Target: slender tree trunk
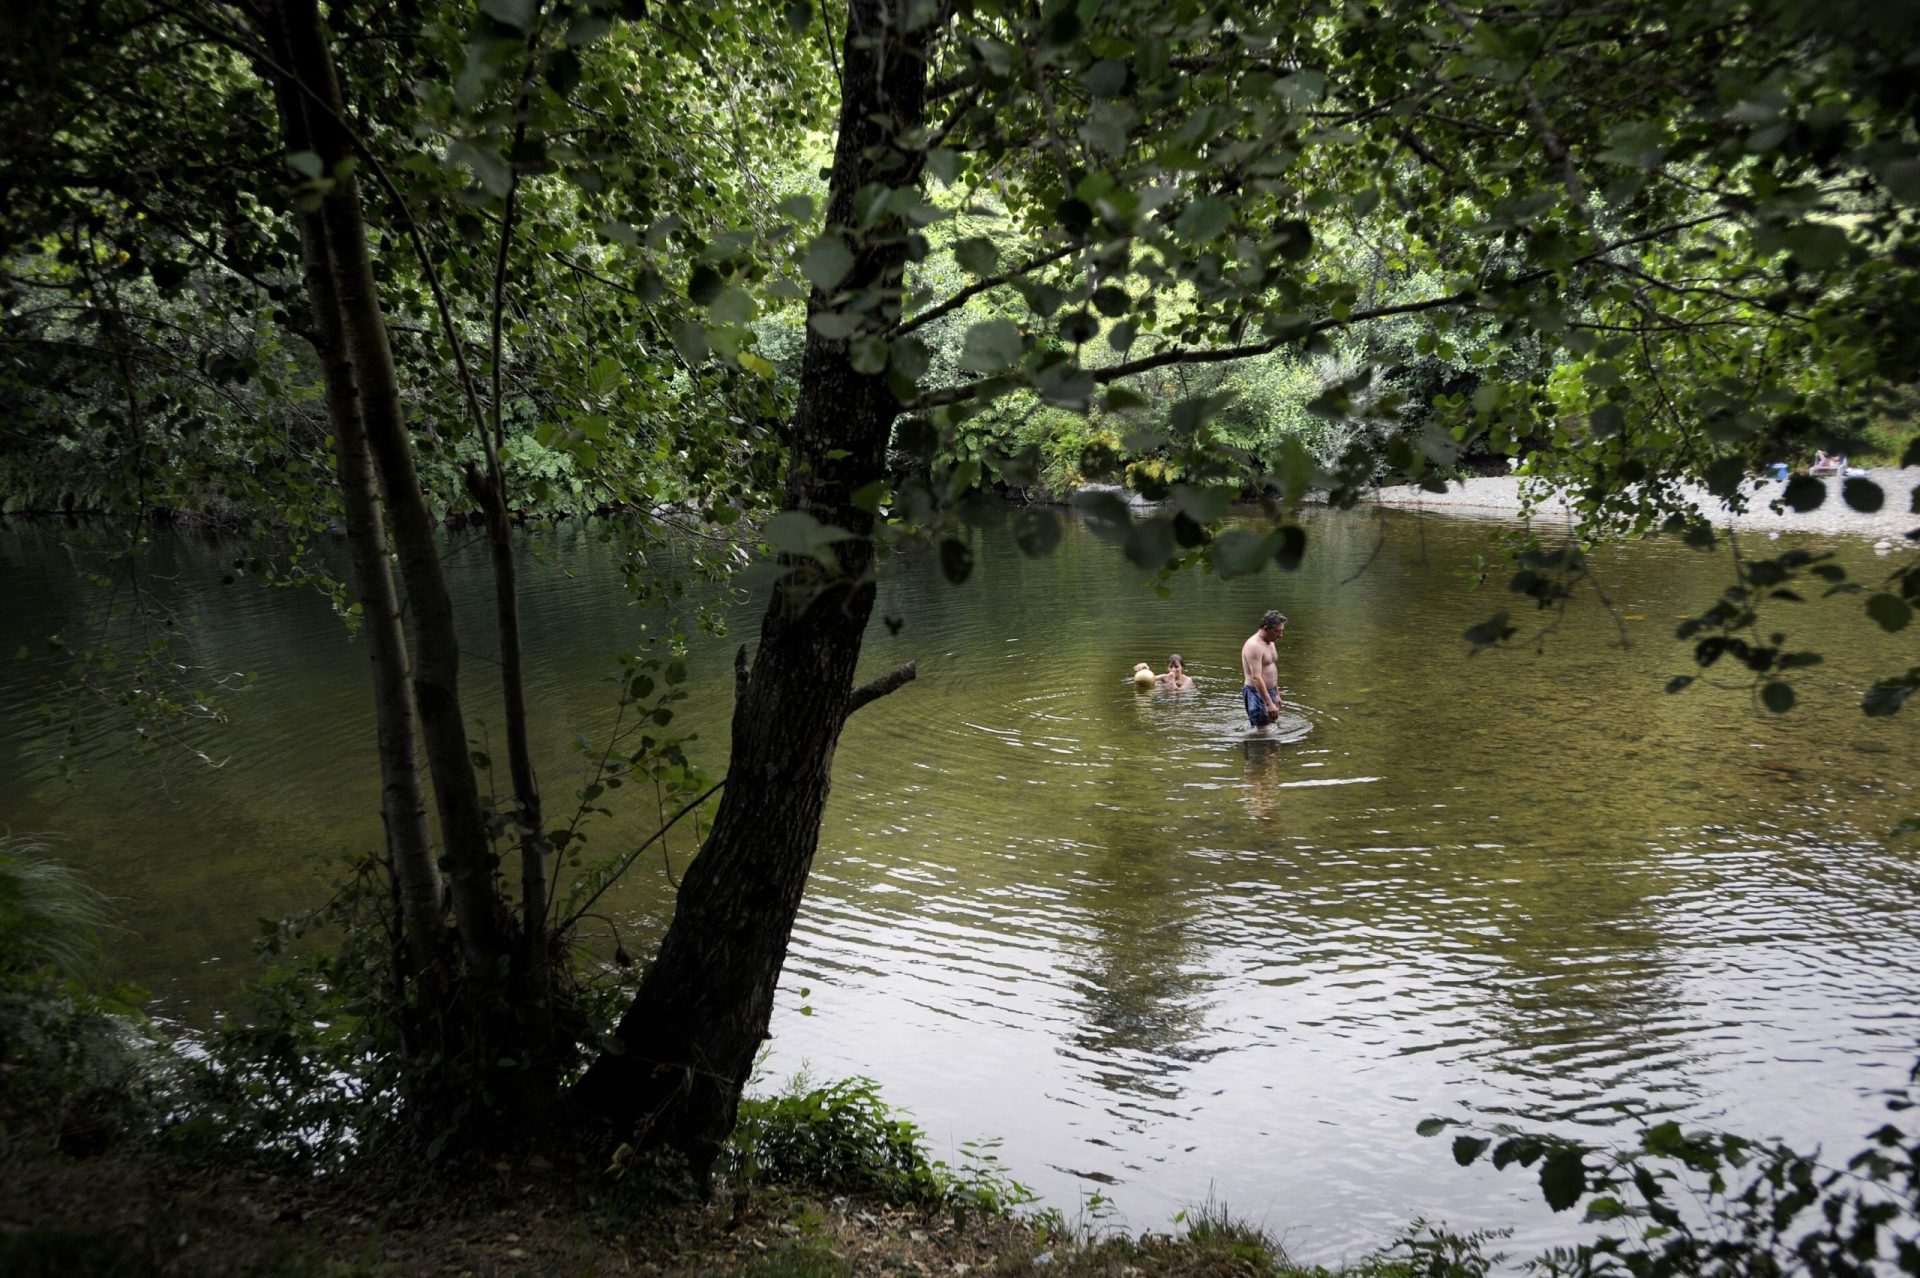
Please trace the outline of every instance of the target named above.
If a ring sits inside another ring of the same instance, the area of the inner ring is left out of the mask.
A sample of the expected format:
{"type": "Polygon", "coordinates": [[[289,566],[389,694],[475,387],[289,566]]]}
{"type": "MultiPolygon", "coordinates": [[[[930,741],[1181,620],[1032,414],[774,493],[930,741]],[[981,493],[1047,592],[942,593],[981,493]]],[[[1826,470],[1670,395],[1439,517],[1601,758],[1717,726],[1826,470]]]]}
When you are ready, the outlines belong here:
{"type": "MultiPolygon", "coordinates": [[[[491,336],[491,434],[479,423],[487,468],[485,477],[471,476],[470,483],[480,500],[487,525],[495,583],[502,694],[521,855],[523,967],[535,996],[544,998],[546,981],[545,922],[547,903],[546,859],[551,850],[544,828],[543,807],[530,744],[512,531],[501,454],[503,447],[503,340],[504,290],[511,256],[519,185],[517,172],[511,181],[505,201],[493,285],[491,336]]],[[[515,131],[516,144],[524,134],[524,122],[515,131]]],[[[518,109],[526,105],[524,89],[518,109]]]]}
{"type": "MultiPolygon", "coordinates": [[[[885,473],[885,451],[898,404],[882,378],[854,371],[845,340],[828,341],[810,329],[794,423],[786,505],[856,534],[837,548],[840,573],[821,583],[794,563],[768,605],[754,662],[738,691],[726,788],[710,836],[684,877],[674,918],[633,1004],[617,1028],[620,1050],[597,1058],[571,1098],[581,1116],[641,1130],[641,1141],[678,1148],[703,1175],[735,1121],[739,1096],[770,1020],[773,996],[817,845],[834,751],[847,714],[862,700],[851,682],[874,598],[872,516],[850,500],[856,489],[885,473]]],[[[895,143],[918,128],[925,114],[926,56],[918,37],[897,28],[895,0],[855,0],[849,5],[838,137],[826,220],[854,243],[855,267],[844,288],[897,294],[906,256],[905,227],[896,223],[857,233],[854,196],[867,185],[918,186],[923,156],[895,143]]]]}
{"type": "MultiPolygon", "coordinates": [[[[410,676],[406,637],[390,562],[377,481],[368,449],[352,367],[345,351],[339,309],[321,216],[316,208],[299,214],[303,275],[313,313],[312,339],[322,370],[348,543],[373,681],[386,848],[409,954],[397,966],[403,974],[438,962],[444,937],[441,890],[418,767],[417,725],[409,688],[410,676]]],[[[279,103],[283,136],[289,154],[313,149],[300,90],[281,75],[269,75],[279,103]]]]}
{"type": "Polygon", "coordinates": [[[459,647],[435,529],[417,476],[388,335],[375,284],[356,180],[340,163],[351,155],[344,105],[315,0],[277,0],[294,75],[307,102],[313,148],[334,183],[320,207],[347,352],[353,366],[368,443],[377,468],[413,616],[416,651],[412,684],[433,782],[456,921],[471,972],[484,983],[496,980],[510,955],[509,926],[493,882],[495,859],[488,840],[458,690],[459,647]]]}

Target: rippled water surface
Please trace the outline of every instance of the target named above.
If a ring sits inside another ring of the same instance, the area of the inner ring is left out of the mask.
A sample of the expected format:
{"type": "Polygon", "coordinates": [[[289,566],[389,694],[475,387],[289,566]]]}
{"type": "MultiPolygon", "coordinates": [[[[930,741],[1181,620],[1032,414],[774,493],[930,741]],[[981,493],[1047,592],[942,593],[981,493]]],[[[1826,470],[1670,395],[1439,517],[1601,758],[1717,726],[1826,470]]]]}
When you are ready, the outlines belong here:
{"type": "MultiPolygon", "coordinates": [[[[1601,556],[1612,616],[1588,599],[1540,644],[1470,657],[1460,632],[1506,602],[1497,584],[1470,589],[1476,556],[1496,557],[1488,523],[1327,513],[1309,521],[1315,549],[1301,572],[1230,581],[1186,574],[1162,597],[1109,546],[1074,527],[1056,556],[1025,560],[1004,536],[983,534],[974,579],[955,589],[919,561],[899,561],[880,606],[905,624],[868,635],[868,668],[918,659],[920,679],[856,717],[839,752],[822,847],[785,978],[769,1072],[868,1073],[925,1125],[938,1152],[995,1135],[1010,1169],[1070,1214],[1099,1193],[1133,1226],[1155,1226],[1209,1196],[1277,1231],[1303,1259],[1350,1258],[1418,1214],[1467,1227],[1514,1223],[1524,1244],[1568,1236],[1519,1177],[1456,1170],[1444,1144],[1412,1133],[1429,1114],[1518,1121],[1625,1139],[1636,1115],[1669,1115],[1844,1149],[1879,1122],[1877,1091],[1903,1080],[1920,1026],[1920,846],[1886,832],[1914,813],[1920,719],[1866,720],[1856,705],[1866,683],[1915,662],[1912,636],[1863,631],[1856,608],[1781,607],[1795,642],[1824,650],[1791,716],[1769,716],[1742,686],[1661,690],[1690,664],[1670,628],[1725,585],[1726,562],[1658,541],[1601,556]],[[1279,662],[1294,727],[1281,741],[1248,740],[1238,703],[1237,647],[1269,605],[1290,614],[1279,662]],[[1200,683],[1191,695],[1136,695],[1126,672],[1178,650],[1200,683]]],[[[0,535],[0,654],[29,648],[0,672],[0,826],[58,832],[66,855],[127,901],[132,933],[116,946],[123,970],[187,1016],[221,1003],[251,968],[254,920],[315,900],[328,856],[379,837],[364,658],[314,594],[218,585],[231,548],[186,540],[166,545],[154,572],[189,617],[209,666],[259,674],[208,746],[224,766],[128,759],[122,729],[94,728],[69,779],[36,710],[59,669],[36,653],[42,635],[81,624],[86,596],[52,529],[0,535]]],[[[549,796],[579,784],[572,739],[609,724],[611,655],[644,639],[609,552],[578,528],[542,535],[524,604],[549,796]]],[[[723,771],[732,645],[755,631],[742,611],[733,640],[699,640],[693,660],[698,759],[723,771]]],[[[664,924],[671,893],[653,861],[613,905],[628,947],[639,954],[664,924]]],[[[457,560],[477,682],[487,676],[485,558],[476,545],[457,560]]],[[[1811,541],[1866,578],[1880,572],[1868,547],[1811,541]]],[[[637,810],[595,836],[604,851],[652,827],[637,810]]]]}

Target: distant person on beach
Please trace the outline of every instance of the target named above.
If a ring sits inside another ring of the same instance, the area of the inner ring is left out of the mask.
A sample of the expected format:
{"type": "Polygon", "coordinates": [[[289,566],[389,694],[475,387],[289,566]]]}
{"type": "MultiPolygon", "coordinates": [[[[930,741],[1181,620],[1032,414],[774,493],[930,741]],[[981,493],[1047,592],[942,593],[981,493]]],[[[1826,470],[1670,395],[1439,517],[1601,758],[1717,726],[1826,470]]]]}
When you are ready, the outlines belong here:
{"type": "Polygon", "coordinates": [[[1258,630],[1243,643],[1241,655],[1244,682],[1243,697],[1247,715],[1253,728],[1264,733],[1279,714],[1281,706],[1277,683],[1277,661],[1275,643],[1285,632],[1286,617],[1277,610],[1269,610],[1262,616],[1258,630]]]}
{"type": "Polygon", "coordinates": [[[1169,655],[1167,672],[1156,677],[1156,685],[1167,690],[1176,692],[1190,690],[1194,685],[1194,680],[1185,673],[1183,659],[1178,653],[1169,655]]]}

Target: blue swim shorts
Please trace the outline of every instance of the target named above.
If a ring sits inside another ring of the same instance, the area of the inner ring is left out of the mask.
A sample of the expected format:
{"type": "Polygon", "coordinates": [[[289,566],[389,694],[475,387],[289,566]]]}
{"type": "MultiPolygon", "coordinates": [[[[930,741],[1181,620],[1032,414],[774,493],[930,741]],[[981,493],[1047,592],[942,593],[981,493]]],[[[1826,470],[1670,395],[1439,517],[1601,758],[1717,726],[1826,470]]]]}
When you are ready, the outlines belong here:
{"type": "Polygon", "coordinates": [[[1243,697],[1248,718],[1252,727],[1261,728],[1272,722],[1267,713],[1264,700],[1259,691],[1251,685],[1243,685],[1243,697]]]}

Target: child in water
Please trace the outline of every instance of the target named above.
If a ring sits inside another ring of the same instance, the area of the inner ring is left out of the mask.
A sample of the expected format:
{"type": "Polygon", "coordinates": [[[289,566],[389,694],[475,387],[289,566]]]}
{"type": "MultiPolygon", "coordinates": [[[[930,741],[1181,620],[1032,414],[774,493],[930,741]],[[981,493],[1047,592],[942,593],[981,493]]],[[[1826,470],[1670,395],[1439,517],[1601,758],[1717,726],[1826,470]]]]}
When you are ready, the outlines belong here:
{"type": "Polygon", "coordinates": [[[1157,676],[1155,680],[1156,685],[1170,691],[1188,691],[1194,686],[1194,680],[1185,673],[1183,658],[1177,652],[1168,657],[1168,668],[1165,674],[1157,676]]]}

